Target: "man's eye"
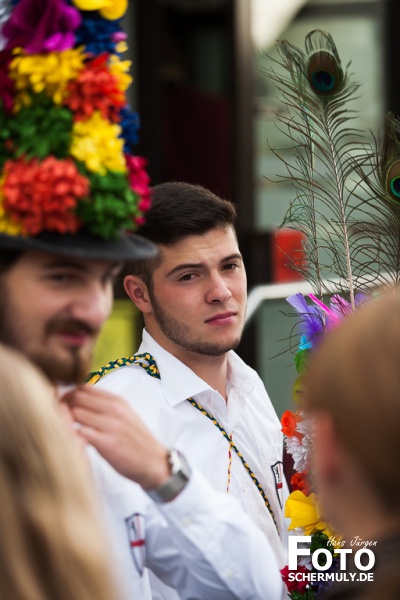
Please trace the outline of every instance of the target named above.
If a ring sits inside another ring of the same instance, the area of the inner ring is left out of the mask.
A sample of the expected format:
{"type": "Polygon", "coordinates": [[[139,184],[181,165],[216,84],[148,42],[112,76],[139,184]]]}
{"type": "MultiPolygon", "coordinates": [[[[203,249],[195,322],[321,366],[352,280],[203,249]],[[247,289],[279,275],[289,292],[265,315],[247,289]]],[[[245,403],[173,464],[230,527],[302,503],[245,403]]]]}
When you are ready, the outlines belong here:
{"type": "Polygon", "coordinates": [[[62,283],[66,283],[74,281],[76,278],[75,276],[69,273],[54,273],[48,276],[51,281],[62,283]]]}
{"type": "Polygon", "coordinates": [[[192,280],[195,276],[193,273],[189,273],[184,275],[179,278],[179,281],[188,281],[192,280]]]}
{"type": "Polygon", "coordinates": [[[226,270],[234,270],[238,268],[240,266],[236,263],[229,263],[225,265],[224,265],[223,269],[226,270]]]}

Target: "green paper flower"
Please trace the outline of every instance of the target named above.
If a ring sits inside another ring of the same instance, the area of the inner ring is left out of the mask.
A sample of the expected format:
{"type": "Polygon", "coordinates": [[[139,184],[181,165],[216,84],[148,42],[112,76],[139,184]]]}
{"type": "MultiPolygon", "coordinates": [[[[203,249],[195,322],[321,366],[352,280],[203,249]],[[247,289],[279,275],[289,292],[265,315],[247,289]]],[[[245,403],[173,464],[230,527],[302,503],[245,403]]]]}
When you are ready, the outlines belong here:
{"type": "Polygon", "coordinates": [[[72,114],[67,109],[55,105],[43,96],[36,96],[29,107],[23,108],[11,119],[9,125],[11,136],[15,146],[15,158],[24,155],[28,158],[36,157],[43,160],[48,154],[60,159],[68,157],[71,140],[72,122],[72,114]]]}
{"type": "Polygon", "coordinates": [[[297,372],[300,374],[304,373],[307,369],[310,355],[310,349],[306,348],[308,349],[303,349],[298,351],[294,358],[294,360],[297,372]]]}
{"type": "Polygon", "coordinates": [[[105,175],[100,175],[89,171],[80,164],[79,169],[90,181],[91,194],[89,199],[78,203],[76,214],[85,223],[92,234],[108,239],[116,238],[121,230],[134,230],[134,217],[139,214],[138,204],[140,199],[130,188],[126,175],[115,172],[109,172],[105,175]]]}

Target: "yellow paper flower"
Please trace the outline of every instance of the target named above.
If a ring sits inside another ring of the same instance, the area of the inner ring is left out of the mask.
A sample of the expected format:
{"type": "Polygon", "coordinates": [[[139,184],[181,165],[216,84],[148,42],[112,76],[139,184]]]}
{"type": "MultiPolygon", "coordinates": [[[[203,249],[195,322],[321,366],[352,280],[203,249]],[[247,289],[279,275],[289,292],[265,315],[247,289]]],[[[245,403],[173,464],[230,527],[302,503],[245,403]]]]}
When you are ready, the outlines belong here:
{"type": "Polygon", "coordinates": [[[117,55],[110,55],[109,62],[108,66],[110,71],[117,81],[119,89],[123,92],[127,91],[126,90],[132,82],[132,78],[129,72],[131,65],[131,61],[127,60],[121,61],[117,55]]]}
{"type": "Polygon", "coordinates": [[[128,46],[126,42],[121,40],[122,41],[118,42],[115,46],[115,49],[118,54],[123,54],[128,51],[128,46]]]}
{"type": "Polygon", "coordinates": [[[78,121],[74,123],[72,133],[72,142],[70,152],[76,159],[84,163],[88,170],[104,175],[107,171],[126,172],[126,164],[123,152],[124,140],[119,137],[121,133],[121,129],[119,125],[113,124],[103,118],[99,112],[95,111],[91,117],[84,121],[78,121]]]}
{"type": "Polygon", "coordinates": [[[109,20],[113,20],[121,18],[125,13],[127,9],[128,4],[128,0],[73,0],[73,4],[79,9],[89,11],[95,10],[99,10],[101,15],[105,18],[109,20]]]}
{"type": "Polygon", "coordinates": [[[285,517],[290,518],[291,523],[288,529],[290,530],[298,528],[303,528],[306,535],[312,535],[315,531],[320,530],[330,538],[334,535],[327,524],[323,519],[319,511],[316,494],[312,492],[308,497],[301,490],[296,490],[290,494],[286,502],[285,509],[285,517]]]}
{"type": "Polygon", "coordinates": [[[43,92],[57,104],[62,104],[66,87],[69,81],[74,80],[79,72],[83,67],[84,55],[83,48],[72,49],[61,52],[53,52],[46,54],[25,54],[21,48],[14,50],[14,57],[10,65],[9,76],[15,83],[17,93],[14,106],[17,112],[21,107],[30,105],[30,97],[29,92],[38,93],[43,92]]]}

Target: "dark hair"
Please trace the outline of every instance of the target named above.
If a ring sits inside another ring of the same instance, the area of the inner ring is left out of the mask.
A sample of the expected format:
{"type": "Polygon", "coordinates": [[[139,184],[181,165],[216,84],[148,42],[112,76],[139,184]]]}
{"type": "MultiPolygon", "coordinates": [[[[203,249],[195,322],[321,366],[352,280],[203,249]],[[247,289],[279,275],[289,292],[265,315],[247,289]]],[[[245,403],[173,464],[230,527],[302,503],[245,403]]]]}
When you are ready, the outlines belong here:
{"type": "Polygon", "coordinates": [[[24,252],[24,250],[20,250],[8,249],[0,248],[0,277],[8,271],[20,258],[24,252]]]}
{"type": "MultiPolygon", "coordinates": [[[[202,186],[181,182],[168,182],[156,186],[151,189],[151,196],[152,204],[150,210],[146,213],[145,222],[138,231],[140,235],[157,244],[171,246],[189,236],[196,235],[202,235],[213,229],[220,228],[234,227],[236,219],[236,211],[233,203],[220,198],[202,186]]],[[[124,270],[124,274],[134,274],[140,277],[147,285],[151,285],[151,274],[161,260],[160,256],[153,259],[127,263],[124,270]]]]}

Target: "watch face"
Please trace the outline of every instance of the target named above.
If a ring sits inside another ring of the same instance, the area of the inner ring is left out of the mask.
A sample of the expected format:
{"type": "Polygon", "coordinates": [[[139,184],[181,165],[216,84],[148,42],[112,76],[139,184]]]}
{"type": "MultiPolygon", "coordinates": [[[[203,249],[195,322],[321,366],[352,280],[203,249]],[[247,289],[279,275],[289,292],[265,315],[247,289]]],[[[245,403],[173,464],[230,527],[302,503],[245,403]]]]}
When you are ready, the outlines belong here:
{"type": "Polygon", "coordinates": [[[175,449],[170,449],[168,452],[168,460],[171,467],[171,476],[165,484],[154,490],[147,490],[147,494],[154,500],[157,502],[167,502],[173,500],[184,488],[187,484],[190,478],[191,470],[189,465],[184,456],[180,452],[175,449]]]}
{"type": "Polygon", "coordinates": [[[175,449],[169,449],[169,457],[168,459],[171,466],[171,474],[174,475],[181,472],[189,478],[191,470],[187,461],[183,454],[179,451],[175,449]]]}

